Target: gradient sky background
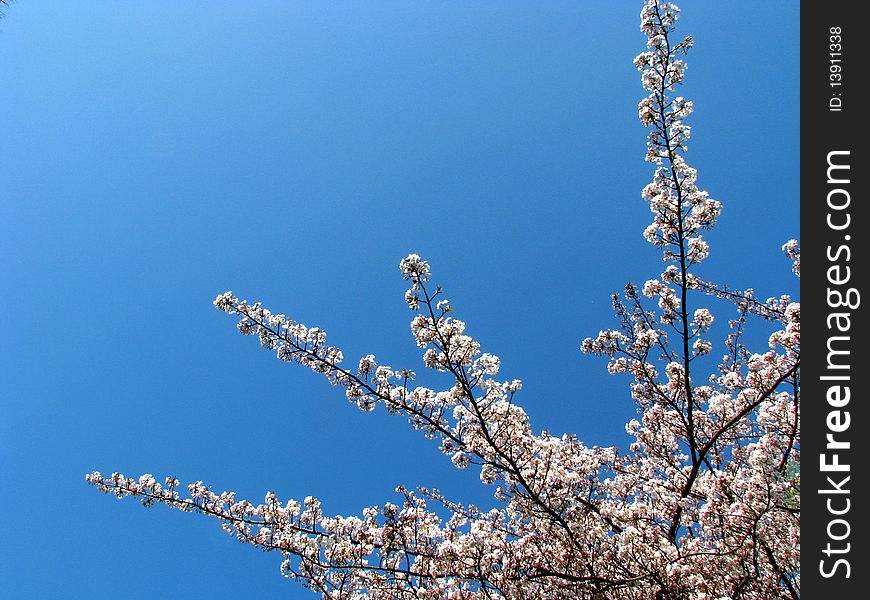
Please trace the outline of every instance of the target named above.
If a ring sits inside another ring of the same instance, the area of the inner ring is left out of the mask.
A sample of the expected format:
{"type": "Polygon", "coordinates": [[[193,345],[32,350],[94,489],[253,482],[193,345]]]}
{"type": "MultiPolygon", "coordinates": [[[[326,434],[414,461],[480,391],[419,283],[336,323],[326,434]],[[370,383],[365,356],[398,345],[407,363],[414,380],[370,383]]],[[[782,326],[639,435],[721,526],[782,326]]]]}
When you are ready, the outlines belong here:
{"type": "MultiPolygon", "coordinates": [[[[5,306],[0,313],[0,513],[7,519],[0,543],[0,596],[33,599],[102,597],[315,598],[278,574],[280,559],[232,541],[213,520],[105,497],[83,482],[86,471],[174,474],[185,483],[199,479],[257,502],[270,489],[283,498],[319,495],[327,513],[358,514],[361,507],[396,500],[396,484],[437,486],[454,498],[486,505],[492,501],[473,470],[459,472],[402,419],[357,411],[320,378],[303,368],[280,363],[234,330],[234,320],[211,307],[213,297],[226,289],[326,331],[352,363],[371,351],[387,364],[412,367],[433,387],[442,381],[425,374],[410,335],[398,261],[413,250],[428,259],[471,334],[502,359],[504,377],[525,380],[521,400],[538,430],[576,433],[590,444],[626,446],[623,424],[635,414],[624,379],[609,377],[603,361],[578,353],[579,340],[614,324],[608,295],[629,280],[643,282],[661,271],[659,256],[640,236],[650,217],[639,193],[652,174],[636,109],[643,92],[631,60],[644,47],[637,20],[641,2],[349,1],[37,2],[22,0],[10,4],[0,27],[0,275],[5,306]]],[[[700,272],[766,296],[798,289],[779,247],[798,232],[798,2],[685,3],[680,32],[696,37],[683,94],[696,102],[689,162],[700,170],[700,185],[725,204],[719,227],[708,236],[713,254],[700,272]]],[[[710,302],[722,322],[731,309],[710,302]]]]}

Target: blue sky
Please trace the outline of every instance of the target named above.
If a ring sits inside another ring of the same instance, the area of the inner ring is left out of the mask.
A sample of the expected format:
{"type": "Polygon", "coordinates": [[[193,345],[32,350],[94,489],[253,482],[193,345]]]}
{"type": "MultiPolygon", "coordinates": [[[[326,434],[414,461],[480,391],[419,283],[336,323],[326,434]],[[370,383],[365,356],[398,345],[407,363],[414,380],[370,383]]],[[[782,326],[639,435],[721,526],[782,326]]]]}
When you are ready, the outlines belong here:
{"type": "MultiPolygon", "coordinates": [[[[304,368],[280,363],[234,330],[234,321],[210,306],[215,295],[228,289],[326,331],[352,361],[370,351],[388,364],[424,370],[410,335],[398,260],[413,251],[426,257],[471,334],[502,359],[504,377],[524,379],[521,399],[536,429],[575,433],[592,445],[625,444],[624,423],[634,415],[625,380],[607,376],[603,361],[578,353],[579,340],[612,325],[609,293],[657,275],[662,263],[640,234],[650,218],[639,191],[652,175],[635,106],[643,93],[631,60],[645,44],[638,30],[639,2],[516,1],[322,2],[31,2],[12,2],[0,24],[0,278],[6,308],[0,314],[0,507],[8,522],[0,544],[0,588],[8,598],[126,597],[315,597],[278,575],[279,558],[236,543],[207,518],[113,500],[84,484],[89,469],[194,479],[257,501],[269,489],[284,497],[320,496],[327,512],[349,514],[394,498],[396,484],[437,486],[454,498],[486,505],[491,497],[472,471],[460,472],[402,420],[355,410],[338,392],[304,368]]],[[[696,102],[689,162],[699,170],[699,184],[725,205],[702,273],[765,296],[798,289],[779,247],[798,232],[798,2],[728,3],[685,3],[680,32],[696,37],[683,94],[696,102]]]]}

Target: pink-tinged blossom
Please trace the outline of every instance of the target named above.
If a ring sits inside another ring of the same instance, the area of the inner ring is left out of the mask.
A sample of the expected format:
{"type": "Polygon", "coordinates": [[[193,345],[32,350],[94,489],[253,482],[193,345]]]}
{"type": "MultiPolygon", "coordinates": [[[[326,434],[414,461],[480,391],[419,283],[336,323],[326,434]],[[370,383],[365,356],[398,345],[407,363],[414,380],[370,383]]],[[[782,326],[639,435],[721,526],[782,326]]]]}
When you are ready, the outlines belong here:
{"type": "MultiPolygon", "coordinates": [[[[356,516],[325,515],[318,497],[281,501],[271,491],[257,504],[194,482],[182,493],[178,479],[88,473],[86,481],[105,493],[214,517],[230,535],[261,549],[282,554],[281,572],[330,600],[450,599],[455,600],[741,598],[759,600],[800,595],[800,479],[793,476],[800,454],[799,401],[800,304],[785,294],[760,301],[753,292],[711,282],[695,272],[711,250],[699,232],[713,229],[722,207],[697,186],[697,172],[685,161],[693,102],[673,94],[687,73],[684,58],[694,41],[673,37],[680,10],[669,2],[646,0],[641,13],[641,30],[647,37],[647,49],[634,60],[647,95],[638,106],[639,120],[648,127],[647,158],[654,166],[652,180],[641,192],[653,219],[642,235],[661,252],[666,266],[658,276],[611,297],[618,324],[582,341],[581,351],[606,357],[608,372],[627,379],[639,415],[625,427],[632,440],[628,449],[589,447],[573,436],[535,432],[521,404],[521,381],[496,378],[502,367],[499,357],[484,350],[431,281],[430,264],[414,253],[400,261],[401,276],[410,284],[404,300],[414,314],[409,328],[425,365],[443,380],[439,390],[416,385],[412,370],[380,364],[372,353],[345,368],[341,349],[328,343],[326,333],[225,292],[213,304],[237,319],[239,333],[254,337],[280,360],[305,366],[341,389],[349,401],[366,412],[380,406],[438,443],[438,448],[456,467],[477,469],[481,483],[492,487],[497,507],[487,512],[446,498],[438,490],[397,488],[399,502],[361,508],[356,516]],[[749,350],[744,334],[753,321],[771,329],[767,347],[749,350]],[[729,311],[723,322],[700,300],[718,302],[729,311]],[[723,360],[713,370],[703,368],[715,348],[723,360]],[[717,345],[707,339],[721,328],[725,339],[717,345]]],[[[782,247],[799,276],[799,246],[793,239],[782,247]]]]}
{"type": "Polygon", "coordinates": [[[800,274],[800,250],[798,241],[793,239],[788,241],[787,243],[783,245],[782,249],[793,262],[793,271],[799,278],[800,274]]]}

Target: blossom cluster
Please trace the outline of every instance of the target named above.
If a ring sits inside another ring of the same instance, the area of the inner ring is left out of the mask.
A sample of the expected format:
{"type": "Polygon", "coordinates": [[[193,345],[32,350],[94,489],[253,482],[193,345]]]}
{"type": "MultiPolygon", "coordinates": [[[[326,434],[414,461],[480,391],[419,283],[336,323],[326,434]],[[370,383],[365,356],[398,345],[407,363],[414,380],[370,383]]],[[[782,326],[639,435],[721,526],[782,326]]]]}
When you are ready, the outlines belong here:
{"type": "MultiPolygon", "coordinates": [[[[520,405],[522,382],[498,377],[502,361],[482,348],[437,286],[432,287],[430,263],[411,253],[398,266],[409,286],[404,299],[414,314],[409,327],[425,367],[445,383],[437,389],[417,385],[414,371],[381,364],[373,353],[361,357],[355,367],[343,366],[344,356],[320,328],[307,326],[226,292],[215,299],[215,307],[238,318],[237,328],[282,360],[306,366],[340,388],[351,402],[366,412],[380,405],[438,443],[440,451],[458,468],[475,467],[483,484],[491,486],[498,507],[485,512],[444,497],[438,490],[396,488],[402,503],[363,508],[357,516],[325,515],[317,498],[281,501],[271,492],[257,505],[195,482],[181,495],[178,480],[89,473],[87,482],[106,493],[211,516],[240,541],[283,554],[282,573],[330,599],[423,599],[732,598],[764,599],[799,595],[799,415],[800,304],[786,294],[760,301],[751,289],[739,290],[704,279],[695,272],[711,250],[700,232],[713,228],[722,206],[697,187],[697,172],[685,162],[693,103],[673,93],[686,76],[685,54],[693,45],[691,38],[672,41],[679,11],[673,3],[645,0],[640,29],[647,37],[647,50],[634,59],[648,96],[639,103],[639,120],[650,129],[646,156],[655,166],[652,182],[641,192],[654,217],[644,235],[661,253],[667,267],[657,276],[611,297],[619,326],[582,341],[582,351],[607,357],[610,374],[627,374],[639,415],[625,426],[632,441],[627,451],[588,446],[573,436],[534,432],[528,415],[520,405]],[[767,347],[754,352],[747,347],[746,331],[753,319],[771,330],[767,347]],[[736,311],[734,319],[715,318],[712,301],[736,311]],[[717,366],[706,370],[717,347],[724,353],[717,366]],[[727,334],[721,346],[712,341],[720,331],[727,334]]],[[[794,239],[782,247],[799,276],[799,247],[794,239]]]]}

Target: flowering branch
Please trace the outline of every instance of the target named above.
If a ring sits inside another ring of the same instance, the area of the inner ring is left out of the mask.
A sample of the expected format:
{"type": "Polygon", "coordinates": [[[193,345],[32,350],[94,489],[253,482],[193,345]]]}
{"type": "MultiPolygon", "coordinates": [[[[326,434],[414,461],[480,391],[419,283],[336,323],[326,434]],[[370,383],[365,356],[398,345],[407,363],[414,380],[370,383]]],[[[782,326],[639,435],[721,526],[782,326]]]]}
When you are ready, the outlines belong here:
{"type": "MultiPolygon", "coordinates": [[[[518,404],[521,381],[497,379],[501,359],[481,349],[438,286],[432,288],[430,265],[415,253],[400,261],[400,270],[409,287],[404,298],[414,315],[409,326],[425,367],[446,379],[441,391],[415,384],[415,372],[382,364],[369,353],[353,367],[343,366],[344,356],[320,328],[310,327],[226,292],[215,299],[215,307],[238,318],[237,328],[282,360],[306,366],[342,390],[349,401],[366,412],[380,405],[438,443],[457,468],[476,467],[483,484],[493,486],[498,507],[486,512],[443,497],[438,490],[396,488],[403,503],[364,508],[359,516],[324,516],[318,498],[281,502],[271,493],[258,505],[195,482],[183,498],[173,477],[160,484],[149,473],[137,479],[91,472],[86,480],[104,493],[211,516],[240,541],[283,554],[282,573],[331,599],[636,598],[767,598],[799,595],[799,473],[800,305],[786,295],[760,302],[753,293],[708,281],[695,273],[710,251],[700,232],[713,229],[722,207],[697,186],[697,173],[685,160],[693,102],[673,94],[686,75],[683,57],[693,45],[691,38],[672,41],[679,9],[662,0],[647,0],[641,13],[641,30],[647,37],[647,50],[634,59],[648,96],[639,103],[639,118],[649,129],[646,157],[656,168],[642,194],[654,217],[643,236],[660,251],[667,268],[641,286],[630,284],[612,300],[619,327],[582,341],[582,351],[608,357],[608,372],[632,376],[631,393],[640,414],[625,427],[633,440],[628,451],[587,446],[571,435],[534,434],[526,411],[518,404]],[[710,376],[700,376],[713,351],[714,314],[700,299],[718,300],[736,308],[738,317],[729,321],[723,357],[710,376]],[[743,341],[752,316],[772,331],[766,351],[752,353],[743,341]]],[[[800,250],[794,239],[782,247],[799,276],[800,250]]]]}

